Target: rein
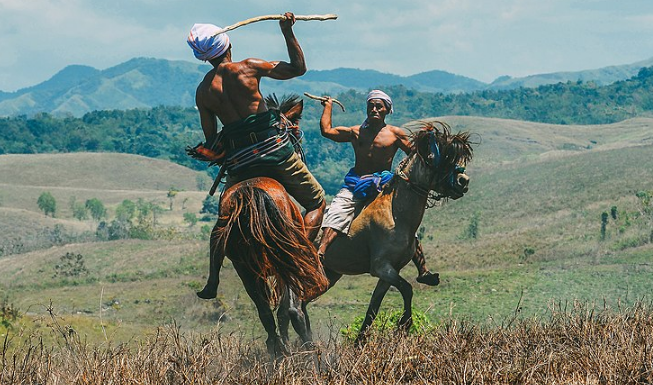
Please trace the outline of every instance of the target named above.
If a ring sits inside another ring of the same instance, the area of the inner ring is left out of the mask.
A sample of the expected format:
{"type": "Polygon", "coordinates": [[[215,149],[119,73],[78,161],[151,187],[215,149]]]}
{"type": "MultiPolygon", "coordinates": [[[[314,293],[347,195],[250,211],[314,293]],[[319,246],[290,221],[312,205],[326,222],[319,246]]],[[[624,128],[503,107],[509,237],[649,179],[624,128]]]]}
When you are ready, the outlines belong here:
{"type": "Polygon", "coordinates": [[[399,179],[405,182],[409,188],[419,196],[427,199],[426,209],[434,207],[441,199],[446,197],[446,195],[432,191],[428,188],[425,188],[418,184],[410,180],[409,176],[407,176],[403,170],[403,165],[396,173],[399,179]]]}

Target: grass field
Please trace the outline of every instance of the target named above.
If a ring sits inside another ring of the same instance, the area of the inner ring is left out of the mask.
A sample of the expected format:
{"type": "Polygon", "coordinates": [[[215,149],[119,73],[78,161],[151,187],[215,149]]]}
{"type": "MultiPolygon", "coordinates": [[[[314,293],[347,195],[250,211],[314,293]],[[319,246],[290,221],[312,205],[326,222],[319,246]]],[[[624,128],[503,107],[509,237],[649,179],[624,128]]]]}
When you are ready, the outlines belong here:
{"type": "MultiPolygon", "coordinates": [[[[468,195],[426,211],[423,242],[430,269],[441,273],[442,283],[434,289],[415,283],[416,271],[411,264],[402,273],[415,287],[414,305],[438,325],[451,317],[479,322],[492,322],[498,325],[516,314],[522,317],[545,316],[553,305],[579,301],[617,308],[650,299],[653,246],[650,239],[652,219],[635,193],[653,190],[653,119],[636,119],[606,126],[561,126],[469,117],[445,117],[455,130],[464,129],[479,134],[481,143],[475,147],[475,158],[468,169],[472,179],[468,195]],[[618,219],[608,219],[604,239],[601,235],[601,214],[617,207],[618,219]],[[475,219],[479,236],[473,238],[464,235],[475,219]]],[[[62,321],[93,341],[125,341],[174,322],[183,330],[210,331],[219,326],[223,333],[244,333],[258,339],[263,334],[253,307],[228,261],[223,271],[218,301],[201,301],[193,294],[204,283],[208,262],[208,242],[201,239],[201,222],[191,227],[183,221],[183,213],[197,213],[206,194],[197,187],[202,174],[163,161],[117,154],[0,155],[0,244],[49,236],[56,224],[78,237],[78,241],[0,256],[0,298],[24,315],[14,323],[13,330],[36,328],[47,318],[50,305],[62,321]],[[153,201],[162,207],[157,228],[170,229],[169,236],[154,240],[92,241],[96,222],[74,220],[67,204],[72,196],[81,201],[96,197],[106,204],[111,218],[117,205],[125,199],[153,201]],[[56,276],[56,270],[66,253],[81,254],[88,273],[73,277],[56,276]],[[35,202],[44,190],[53,193],[60,208],[55,218],[43,216],[35,202]],[[170,211],[167,193],[171,187],[180,190],[170,211]]],[[[309,308],[319,337],[326,339],[364,313],[376,280],[366,276],[346,277],[309,308]]],[[[391,290],[381,309],[392,310],[400,307],[400,294],[391,290]]]]}

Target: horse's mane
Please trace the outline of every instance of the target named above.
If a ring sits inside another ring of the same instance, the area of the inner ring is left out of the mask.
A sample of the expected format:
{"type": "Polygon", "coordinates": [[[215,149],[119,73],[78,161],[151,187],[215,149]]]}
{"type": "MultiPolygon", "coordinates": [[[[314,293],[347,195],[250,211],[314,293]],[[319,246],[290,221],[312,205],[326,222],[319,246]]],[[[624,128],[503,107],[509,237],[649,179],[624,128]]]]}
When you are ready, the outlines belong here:
{"type": "Polygon", "coordinates": [[[454,134],[451,133],[451,129],[449,125],[443,122],[437,121],[422,122],[421,128],[417,131],[411,134],[412,154],[417,153],[420,157],[430,153],[428,136],[435,132],[436,141],[439,147],[442,161],[448,164],[457,165],[466,164],[472,160],[473,154],[472,144],[470,141],[470,132],[461,132],[454,134]]]}
{"type": "MultiPolygon", "coordinates": [[[[297,94],[283,95],[280,102],[276,95],[277,94],[273,94],[267,95],[264,100],[268,108],[272,110],[276,110],[282,113],[285,113],[302,100],[297,94]]],[[[296,116],[297,120],[301,119],[301,113],[296,116]]]]}
{"type": "MultiPolygon", "coordinates": [[[[402,169],[409,161],[415,157],[421,157],[424,162],[430,151],[429,137],[434,131],[438,146],[440,150],[441,162],[453,165],[463,165],[468,163],[472,159],[473,155],[472,143],[470,141],[470,132],[460,132],[452,135],[450,126],[446,123],[438,121],[431,121],[429,122],[421,122],[418,130],[410,133],[411,153],[398,164],[396,170],[402,169]]],[[[392,191],[398,179],[398,174],[395,170],[395,176],[383,189],[384,194],[392,191]]]]}

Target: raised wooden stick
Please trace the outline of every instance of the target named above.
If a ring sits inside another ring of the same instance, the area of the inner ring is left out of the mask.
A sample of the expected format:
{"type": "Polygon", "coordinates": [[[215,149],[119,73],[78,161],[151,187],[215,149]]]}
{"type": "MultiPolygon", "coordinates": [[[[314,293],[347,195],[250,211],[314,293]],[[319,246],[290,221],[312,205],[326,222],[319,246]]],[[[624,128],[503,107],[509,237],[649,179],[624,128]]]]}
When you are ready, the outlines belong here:
{"type": "MultiPolygon", "coordinates": [[[[245,25],[261,21],[270,20],[284,20],[286,15],[266,15],[264,16],[260,16],[248,19],[229,26],[223,28],[218,32],[213,35],[213,36],[230,31],[245,25]]],[[[323,15],[295,15],[295,20],[307,21],[316,20],[320,21],[333,20],[337,19],[338,16],[335,14],[327,14],[323,15]]]]}
{"type": "MultiPolygon", "coordinates": [[[[321,97],[309,94],[310,93],[304,92],[304,95],[309,98],[316,100],[323,101],[327,101],[329,98],[325,97],[321,97]]],[[[343,112],[345,112],[345,108],[343,104],[339,101],[336,99],[330,98],[332,100],[333,103],[337,104],[341,107],[343,112]]]]}

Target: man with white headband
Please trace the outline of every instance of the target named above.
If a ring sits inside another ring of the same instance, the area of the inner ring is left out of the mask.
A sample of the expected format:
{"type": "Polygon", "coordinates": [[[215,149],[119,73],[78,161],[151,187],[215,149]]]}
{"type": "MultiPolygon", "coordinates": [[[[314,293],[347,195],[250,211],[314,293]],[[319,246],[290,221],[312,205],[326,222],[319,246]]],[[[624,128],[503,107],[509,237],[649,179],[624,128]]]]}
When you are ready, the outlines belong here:
{"type": "MultiPolygon", "coordinates": [[[[220,27],[207,24],[196,24],[192,27],[187,40],[197,59],[210,62],[213,67],[198,86],[196,93],[196,102],[206,142],[188,151],[192,155],[199,154],[226,167],[228,175],[225,189],[238,182],[255,177],[266,176],[278,180],[292,197],[305,209],[304,221],[308,237],[312,240],[317,236],[326,206],[323,189],[294,150],[292,143],[278,130],[280,117],[278,112],[268,109],[259,88],[262,76],[283,81],[303,75],[306,71],[305,57],[292,29],[296,17],[288,11],[280,22],[280,28],[285,40],[290,61],[268,61],[250,58],[237,62],[232,61],[230,39],[225,33],[219,33],[220,27]],[[273,153],[262,154],[256,146],[262,146],[277,135],[279,139],[273,153]],[[256,154],[256,158],[245,166],[230,161],[245,152],[256,154]],[[218,136],[218,118],[224,127],[218,136]]],[[[205,299],[216,298],[219,272],[222,261],[216,259],[216,271],[210,271],[208,282],[198,296],[205,299]]]]}
{"type": "MultiPolygon", "coordinates": [[[[337,236],[347,234],[351,223],[356,215],[370,202],[375,198],[385,184],[391,180],[393,174],[390,170],[398,148],[409,154],[411,150],[411,143],[407,135],[401,128],[386,124],[385,117],[393,112],[393,102],[387,94],[379,90],[372,90],[367,96],[367,117],[362,124],[350,127],[340,126],[332,127],[332,101],[329,97],[323,102],[324,108],[320,123],[322,136],[340,143],[351,142],[355,156],[355,164],[345,176],[343,186],[332,201],[322,223],[323,232],[318,252],[322,258],[328,247],[337,236]]],[[[431,273],[426,267],[421,245],[417,241],[417,249],[413,259],[419,273],[418,282],[433,286],[439,284],[439,275],[431,273]]]]}

